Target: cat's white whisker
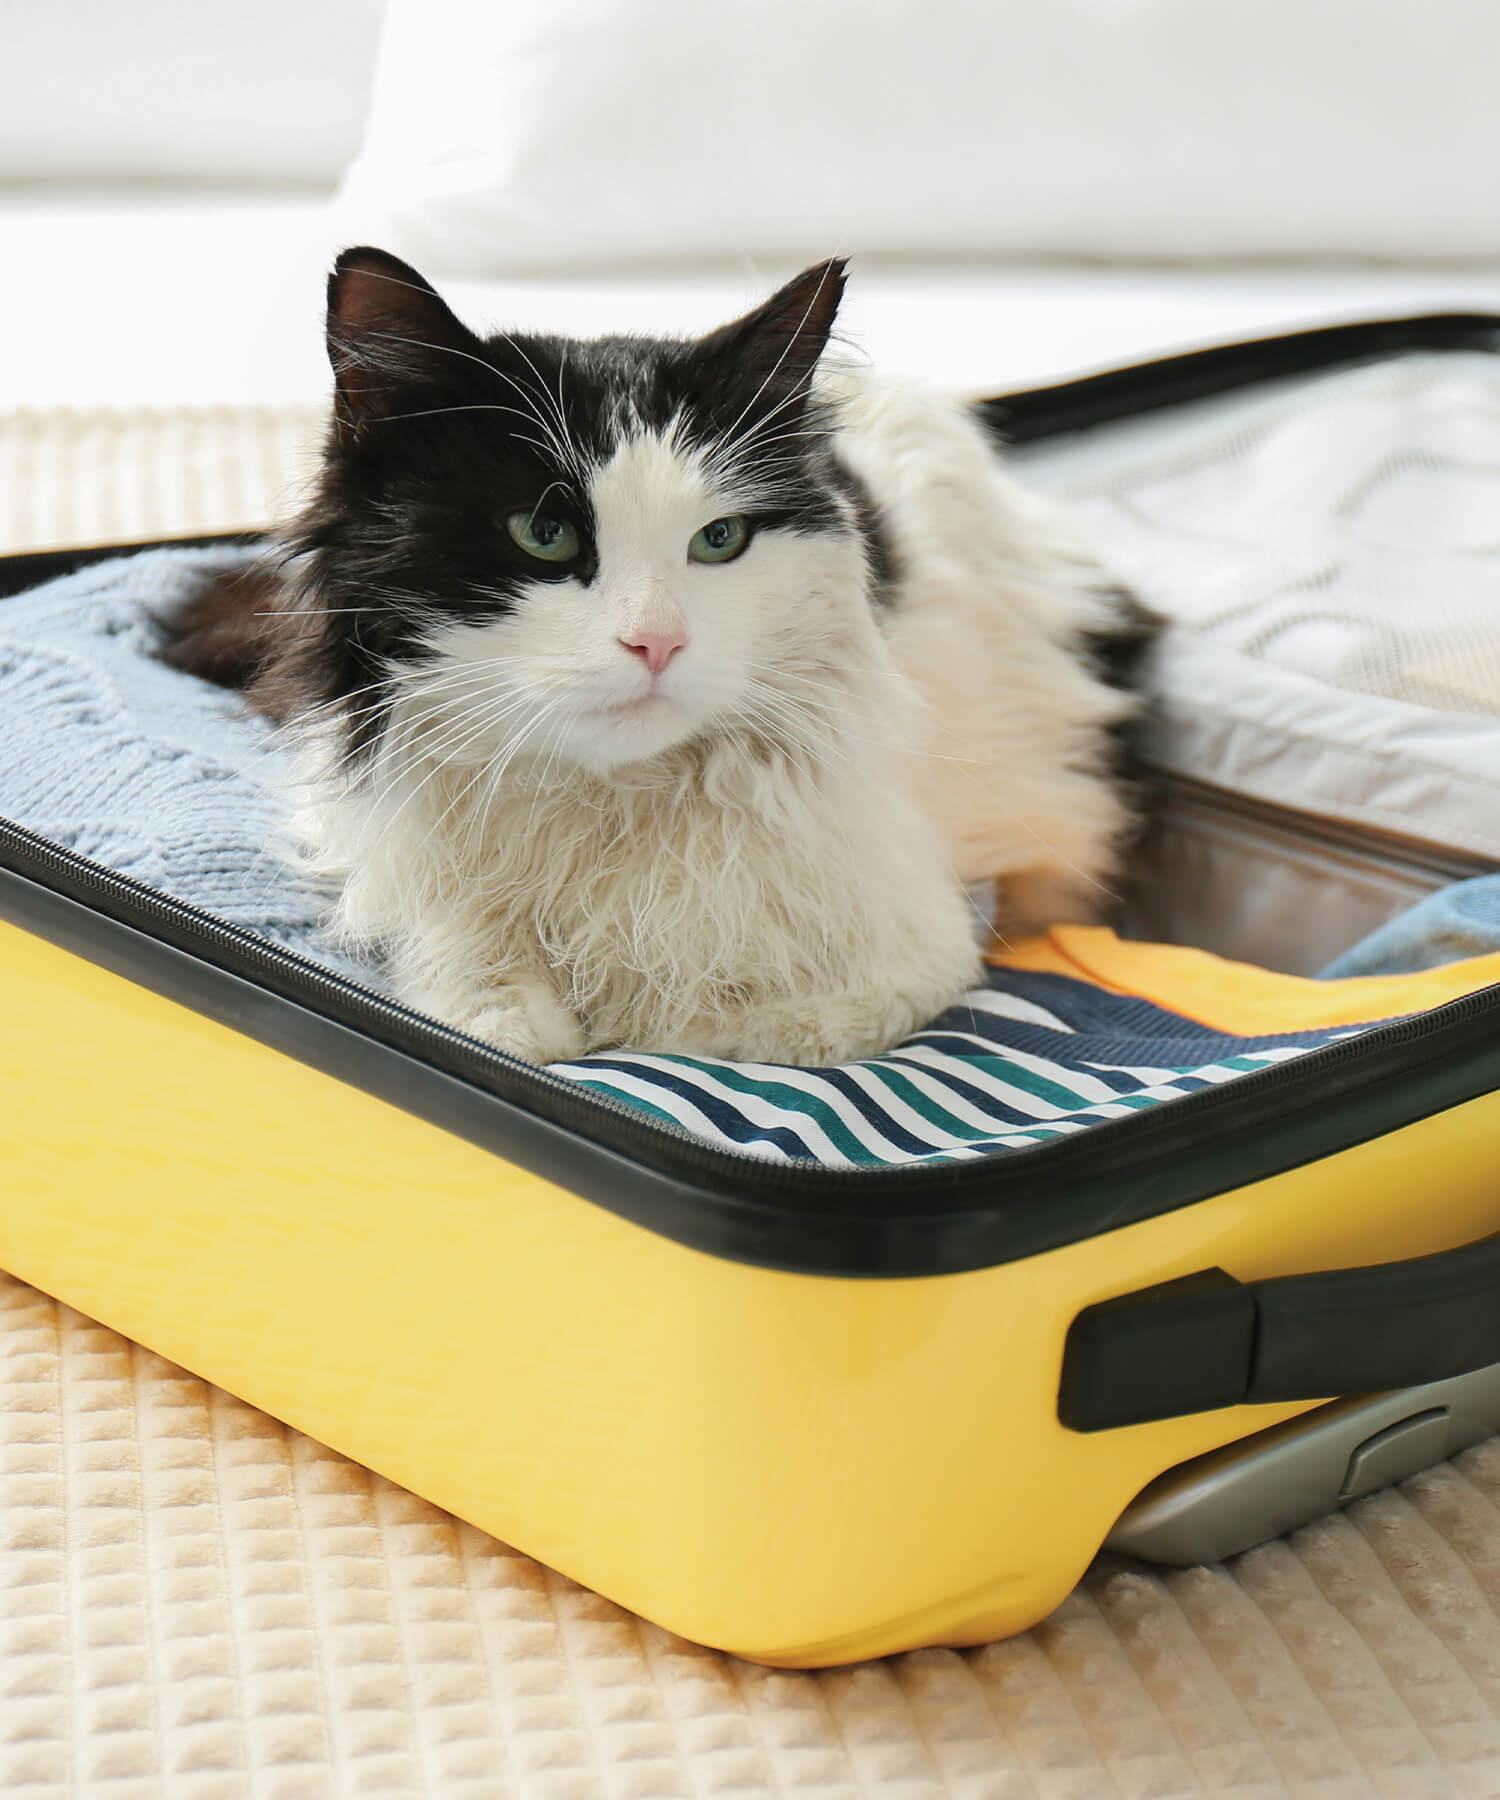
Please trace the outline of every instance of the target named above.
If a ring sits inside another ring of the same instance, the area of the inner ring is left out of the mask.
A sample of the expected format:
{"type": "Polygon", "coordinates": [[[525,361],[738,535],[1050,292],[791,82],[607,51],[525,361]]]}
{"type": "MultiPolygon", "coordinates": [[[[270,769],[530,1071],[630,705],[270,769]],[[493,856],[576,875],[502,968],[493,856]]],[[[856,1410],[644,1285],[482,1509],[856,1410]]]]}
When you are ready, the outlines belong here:
{"type": "Polygon", "coordinates": [[[351,724],[384,711],[389,712],[403,692],[418,692],[429,699],[463,697],[463,691],[490,678],[484,672],[465,669],[437,673],[430,670],[397,671],[353,691],[347,698],[353,699],[374,692],[378,697],[365,707],[350,708],[343,699],[323,703],[319,710],[321,717],[351,724]]]}
{"type": "MultiPolygon", "coordinates": [[[[521,409],[493,403],[466,403],[380,415],[371,422],[380,424],[479,412],[500,414],[522,419],[534,424],[538,423],[534,415],[521,409]]],[[[554,445],[515,430],[512,426],[507,433],[515,441],[525,443],[535,448],[545,457],[561,460],[554,445]]]]}
{"type": "MultiPolygon", "coordinates": [[[[562,702],[555,700],[546,704],[537,712],[524,730],[519,733],[495,765],[484,811],[479,821],[479,841],[482,849],[487,841],[489,808],[503,791],[506,775],[530,737],[559,709],[562,702]]],[[[540,782],[537,787],[537,795],[542,791],[540,782]]]]}
{"type": "Polygon", "coordinates": [[[1041,833],[1032,821],[1017,816],[1013,821],[1048,852],[1049,860],[1054,860],[1073,874],[1085,885],[1106,897],[1113,905],[1123,905],[1123,895],[1100,880],[1061,850],[1059,846],[1041,833]]]}
{"type": "Polygon", "coordinates": [[[528,812],[525,830],[529,836],[534,829],[537,807],[551,779],[554,764],[566,738],[570,721],[564,716],[554,733],[550,734],[541,769],[535,783],[532,804],[528,812]]]}
{"type": "Polygon", "coordinates": [[[497,685],[481,686],[477,694],[470,683],[455,694],[450,686],[440,679],[429,686],[406,692],[392,703],[393,721],[390,742],[398,742],[408,733],[428,733],[458,726],[477,712],[492,708],[528,705],[536,699],[534,692],[516,691],[497,685]]]}
{"type": "Polygon", "coordinates": [[[537,516],[540,512],[545,501],[554,490],[560,488],[566,488],[566,483],[561,480],[554,480],[544,489],[532,508],[528,522],[529,526],[534,526],[537,516]]]}
{"type": "MultiPolygon", "coordinates": [[[[523,398],[540,398],[546,407],[551,400],[544,387],[534,391],[513,375],[478,356],[452,345],[415,339],[387,331],[371,329],[365,335],[387,342],[399,343],[423,351],[438,351],[472,363],[494,378],[508,384],[523,398]]],[[[527,412],[524,416],[537,427],[562,466],[571,468],[575,474],[581,474],[581,464],[569,441],[566,426],[559,411],[556,426],[544,410],[527,412]]],[[[535,374],[535,367],[528,355],[525,359],[535,374]]],[[[455,408],[433,410],[460,410],[455,408]]]]}
{"type": "MultiPolygon", "coordinates": [[[[392,786],[398,786],[420,764],[431,764],[419,781],[401,800],[384,829],[393,833],[396,825],[408,807],[437,779],[454,764],[454,748],[476,741],[486,715],[480,707],[457,721],[440,719],[433,722],[440,728],[444,723],[450,728],[436,744],[410,744],[408,761],[398,767],[392,786]]],[[[483,772],[484,763],[481,759],[478,772],[483,772]]],[[[535,719],[526,728],[532,729],[535,719]]]]}
{"type": "Polygon", "coordinates": [[[560,445],[566,445],[566,452],[563,458],[564,466],[570,466],[582,480],[583,474],[582,462],[572,444],[561,395],[562,363],[560,359],[558,375],[558,396],[555,403],[533,358],[515,338],[506,334],[498,334],[500,339],[520,354],[535,378],[537,396],[552,410],[555,433],[560,445]]]}
{"type": "MultiPolygon", "coordinates": [[[[954,755],[936,750],[924,744],[909,739],[905,747],[907,754],[929,762],[945,763],[958,768],[978,769],[985,766],[983,747],[976,745],[972,756],[954,755]]],[[[829,692],[847,694],[847,690],[815,681],[791,671],[779,671],[776,676],[777,683],[788,683],[800,687],[826,688],[829,692]]],[[[856,738],[851,741],[870,742],[878,741],[867,738],[856,738]]],[[[953,735],[951,729],[945,726],[945,735],[951,739],[953,735]]],[[[851,712],[848,716],[869,716],[851,712]]]]}
{"type": "MultiPolygon", "coordinates": [[[[480,762],[470,780],[435,823],[434,829],[440,831],[453,811],[465,801],[475,785],[482,779],[490,783],[490,793],[497,791],[504,779],[510,758],[502,756],[500,760],[489,763],[480,762]]],[[[479,835],[482,840],[487,809],[486,814],[479,819],[479,835]]],[[[502,718],[493,723],[504,723],[502,718]]],[[[509,717],[508,711],[503,717],[509,717]]],[[[486,729],[493,729],[493,724],[486,729]]]]}
{"type": "Polygon", "coordinates": [[[842,277],[833,277],[834,264],[824,265],[815,288],[808,298],[795,331],[786,335],[782,349],[772,365],[725,434],[730,440],[739,425],[753,409],[771,382],[780,371],[793,349],[804,344],[803,334],[830,278],[834,278],[842,286],[842,277]]]}

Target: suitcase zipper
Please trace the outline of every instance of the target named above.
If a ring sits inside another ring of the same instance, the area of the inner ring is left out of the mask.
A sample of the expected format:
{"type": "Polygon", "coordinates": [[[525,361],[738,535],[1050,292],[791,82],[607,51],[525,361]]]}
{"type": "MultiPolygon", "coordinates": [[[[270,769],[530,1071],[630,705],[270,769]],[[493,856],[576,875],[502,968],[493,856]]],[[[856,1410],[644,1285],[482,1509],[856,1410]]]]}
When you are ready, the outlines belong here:
{"type": "MultiPolygon", "coordinates": [[[[11,822],[0,820],[0,856],[24,873],[28,864],[125,903],[151,920],[175,928],[173,934],[205,947],[232,950],[235,961],[287,977],[287,986],[302,989],[299,999],[335,994],[349,998],[366,1018],[383,1020],[482,1067],[499,1067],[559,1094],[587,1100],[590,1106],[638,1123],[640,1114],[609,1096],[575,1089],[574,1085],[414,1011],[339,972],[326,968],[160,891],[65,850],[11,822]]],[[[680,1126],[654,1121],[651,1128],[696,1146],[701,1142],[680,1126]]]]}
{"type": "MultiPolygon", "coordinates": [[[[672,1165],[740,1185],[751,1176],[750,1197],[770,1202],[778,1189],[792,1189],[804,1204],[858,1197],[878,1217],[882,1197],[893,1203],[931,1189],[956,1202],[973,1189],[975,1199],[1004,1200],[994,1185],[1045,1160],[1055,1180],[1078,1179],[1114,1167],[1128,1142],[1141,1149],[1170,1133],[1178,1150],[1185,1130],[1202,1117],[1215,1140],[1233,1133],[1237,1114],[1259,1117],[1265,1098],[1298,1084],[1307,1097],[1332,1098],[1327,1088],[1350,1064],[1367,1063],[1371,1079],[1393,1075],[1389,1052],[1418,1048],[1437,1034],[1460,1032],[1464,1056],[1474,1023],[1500,1017],[1500,985],[1244,1075],[1228,1086],[1207,1088],[1160,1106],[1096,1125],[1083,1133],[960,1163],[844,1169],[780,1162],[708,1145],[680,1126],[646,1117],[611,1097],[587,1090],[425,1017],[335,972],[179,900],[73,853],[12,822],[0,820],[0,865],[178,949],[197,952],[222,971],[261,980],[273,992],[358,1028],[398,1051],[476,1083],[511,1103],[542,1102],[531,1110],[608,1148],[660,1164],[663,1139],[673,1146],[672,1165]]],[[[1432,1067],[1431,1058],[1413,1054],[1400,1067],[1432,1067]]]]}

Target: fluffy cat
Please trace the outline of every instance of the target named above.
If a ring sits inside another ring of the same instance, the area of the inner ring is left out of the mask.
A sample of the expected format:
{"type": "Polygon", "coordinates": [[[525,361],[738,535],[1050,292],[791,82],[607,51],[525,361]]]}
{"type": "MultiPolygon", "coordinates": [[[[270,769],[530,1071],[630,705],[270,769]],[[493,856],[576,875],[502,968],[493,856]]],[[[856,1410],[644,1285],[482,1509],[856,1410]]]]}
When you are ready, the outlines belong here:
{"type": "Polygon", "coordinates": [[[303,822],[315,866],[338,883],[341,927],[385,954],[400,999],[501,1049],[543,1064],[609,1045],[815,1066],[878,1053],[944,1009],[980,974],[967,882],[999,880],[1006,929],[1096,916],[1128,821],[1111,736],[1132,705],[1089,648],[1131,628],[1103,577],[1046,507],[1013,484],[975,415],[959,402],[825,355],[845,280],[841,261],[810,268],[746,316],[697,340],[480,336],[466,329],[416,270],[364,247],[342,254],[329,281],[328,342],[336,379],[334,418],[317,484],[274,561],[198,597],[176,624],[175,664],[239,686],[296,734],[311,800],[303,822]]]}

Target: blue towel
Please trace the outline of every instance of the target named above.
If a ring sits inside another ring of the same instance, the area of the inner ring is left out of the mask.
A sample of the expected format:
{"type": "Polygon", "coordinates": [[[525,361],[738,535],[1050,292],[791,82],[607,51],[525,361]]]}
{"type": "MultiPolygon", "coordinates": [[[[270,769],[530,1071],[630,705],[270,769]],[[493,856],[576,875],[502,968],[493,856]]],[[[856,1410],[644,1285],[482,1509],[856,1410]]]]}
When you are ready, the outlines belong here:
{"type": "Polygon", "coordinates": [[[1500,950],[1500,874],[1472,878],[1449,886],[1430,895],[1366,937],[1319,972],[1322,979],[1416,972],[1500,950]]]}

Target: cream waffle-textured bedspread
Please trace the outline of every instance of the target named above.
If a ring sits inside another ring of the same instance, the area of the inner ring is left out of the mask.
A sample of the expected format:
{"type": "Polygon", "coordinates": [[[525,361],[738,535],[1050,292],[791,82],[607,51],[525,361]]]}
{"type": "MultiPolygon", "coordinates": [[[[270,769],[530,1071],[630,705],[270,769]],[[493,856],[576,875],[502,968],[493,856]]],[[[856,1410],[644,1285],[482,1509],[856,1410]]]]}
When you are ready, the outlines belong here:
{"type": "MultiPolygon", "coordinates": [[[[118,1796],[120,1800],[340,1800],[347,1795],[629,1800],[708,1795],[1073,1800],[1215,1794],[1336,1797],[1500,1796],[1500,1439],[1224,1567],[1167,1574],[1102,1560],[1054,1617],[1021,1638],[965,1653],[930,1651],[822,1674],[770,1672],[675,1639],[18,1282],[0,1276],[0,1794],[23,1797],[118,1796]]],[[[317,427],[311,412],[218,411],[187,414],[31,414],[0,418],[0,550],[223,529],[263,522],[282,502],[317,427]]]]}

